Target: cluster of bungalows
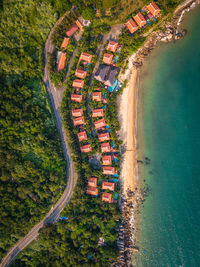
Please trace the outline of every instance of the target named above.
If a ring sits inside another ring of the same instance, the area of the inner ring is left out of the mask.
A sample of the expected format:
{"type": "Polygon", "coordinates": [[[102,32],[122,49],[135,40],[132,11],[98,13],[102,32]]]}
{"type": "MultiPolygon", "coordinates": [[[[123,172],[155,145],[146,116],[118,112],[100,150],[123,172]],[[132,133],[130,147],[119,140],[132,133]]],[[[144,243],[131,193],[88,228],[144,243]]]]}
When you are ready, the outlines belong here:
{"type": "Polygon", "coordinates": [[[141,27],[145,27],[147,23],[151,23],[148,21],[153,20],[155,20],[159,15],[160,17],[160,10],[158,6],[157,6],[155,2],[151,2],[150,4],[146,6],[143,10],[148,13],[146,14],[148,15],[143,15],[143,13],[142,11],[137,14],[132,18],[130,18],[128,22],[125,23],[126,26],[130,33],[132,34],[138,30],[138,27],[143,28],[141,27]]]}
{"type": "MultiPolygon", "coordinates": [[[[79,62],[83,61],[84,66],[85,65],[89,63],[90,64],[92,60],[92,55],[87,53],[82,52],[80,56],[76,71],[75,72],[76,79],[73,82],[72,86],[74,89],[74,93],[71,94],[71,101],[78,103],[81,103],[83,100],[83,95],[81,94],[81,90],[83,90],[84,84],[84,80],[87,74],[87,69],[85,68],[86,69],[79,68],[80,66],[79,62]]],[[[71,110],[71,114],[73,118],[73,123],[74,127],[79,127],[79,131],[77,135],[80,145],[80,149],[82,153],[87,153],[92,151],[92,147],[91,146],[87,141],[88,139],[86,131],[83,126],[84,126],[85,122],[83,114],[83,110],[80,106],[80,108],[74,109],[71,110]]]]}
{"type": "Polygon", "coordinates": [[[78,29],[83,30],[83,25],[80,19],[80,18],[75,21],[75,25],[72,26],[66,33],[67,36],[65,36],[61,45],[61,51],[58,52],[58,60],[57,69],[59,72],[63,70],[65,68],[67,55],[66,56],[66,52],[70,39],[75,33],[78,29]]]}

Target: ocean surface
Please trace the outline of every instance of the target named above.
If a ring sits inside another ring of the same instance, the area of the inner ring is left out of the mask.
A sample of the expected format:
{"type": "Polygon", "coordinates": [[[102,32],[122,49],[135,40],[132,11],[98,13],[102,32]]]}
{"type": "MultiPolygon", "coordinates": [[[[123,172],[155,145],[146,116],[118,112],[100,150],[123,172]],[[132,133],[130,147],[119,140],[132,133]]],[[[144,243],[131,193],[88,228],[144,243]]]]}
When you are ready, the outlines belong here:
{"type": "Polygon", "coordinates": [[[167,44],[163,44],[155,49],[143,68],[140,82],[139,103],[141,109],[139,113],[139,147],[143,152],[143,156],[151,158],[151,163],[139,168],[151,190],[141,210],[139,236],[140,251],[134,262],[136,267],[173,267],[177,266],[200,267],[200,8],[198,7],[184,17],[183,27],[188,29],[188,34],[184,39],[167,44]]]}

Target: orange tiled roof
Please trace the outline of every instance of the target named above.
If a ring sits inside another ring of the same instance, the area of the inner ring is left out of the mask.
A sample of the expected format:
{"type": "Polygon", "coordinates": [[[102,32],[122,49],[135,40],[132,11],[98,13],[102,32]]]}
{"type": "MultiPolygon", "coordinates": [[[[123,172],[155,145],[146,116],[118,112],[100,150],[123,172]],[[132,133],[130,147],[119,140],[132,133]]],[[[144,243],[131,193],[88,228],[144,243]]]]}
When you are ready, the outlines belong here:
{"type": "Polygon", "coordinates": [[[98,195],[98,189],[95,187],[88,187],[87,190],[87,194],[92,195],[98,195]]]}
{"type": "Polygon", "coordinates": [[[147,4],[147,8],[153,16],[157,16],[160,12],[160,10],[158,6],[157,6],[155,2],[151,2],[148,6],[147,4]]]}
{"type": "Polygon", "coordinates": [[[107,143],[101,143],[101,151],[102,153],[106,153],[111,151],[110,145],[107,141],[107,143]]]}
{"type": "Polygon", "coordinates": [[[61,49],[62,48],[66,49],[69,43],[70,38],[66,37],[65,36],[61,45],[61,49]]]}
{"type": "Polygon", "coordinates": [[[112,194],[104,192],[102,195],[102,201],[110,203],[112,203],[112,194]]]}
{"type": "Polygon", "coordinates": [[[104,113],[103,109],[93,109],[92,112],[92,117],[103,117],[104,113]]]}
{"type": "Polygon", "coordinates": [[[110,140],[110,136],[109,133],[105,132],[107,133],[100,133],[98,136],[99,141],[102,142],[110,140]]]}
{"type": "Polygon", "coordinates": [[[112,182],[103,181],[102,184],[102,189],[107,190],[114,191],[115,189],[115,184],[116,183],[112,182]]]}
{"type": "Polygon", "coordinates": [[[88,180],[88,187],[97,187],[97,178],[95,177],[90,177],[88,180]]]}
{"type": "Polygon", "coordinates": [[[84,117],[78,117],[73,120],[74,126],[83,125],[84,123],[84,117]]]}
{"type": "Polygon", "coordinates": [[[112,160],[111,155],[106,155],[102,156],[102,161],[103,165],[111,165],[112,164],[112,160]]]}
{"type": "Polygon", "coordinates": [[[136,24],[135,23],[132,18],[126,23],[125,24],[126,26],[130,32],[131,33],[133,33],[138,30],[138,28],[136,24]]]}
{"type": "Polygon", "coordinates": [[[103,174],[106,175],[112,175],[116,174],[116,171],[114,167],[108,166],[104,166],[103,169],[103,174]]]}
{"type": "Polygon", "coordinates": [[[75,76],[79,78],[84,79],[86,77],[87,73],[86,71],[80,69],[76,69],[75,76]]]}
{"type": "Polygon", "coordinates": [[[106,49],[112,52],[115,52],[117,48],[118,44],[117,42],[113,41],[109,41],[108,45],[106,49]]]}
{"type": "Polygon", "coordinates": [[[83,25],[79,20],[75,20],[77,21],[75,22],[77,26],[78,26],[81,31],[83,30],[83,25]]]}
{"type": "Polygon", "coordinates": [[[100,120],[94,122],[95,129],[98,129],[103,127],[107,124],[105,124],[105,120],[104,119],[100,119],[100,120]]]}
{"type": "Polygon", "coordinates": [[[72,86],[75,87],[79,88],[83,88],[84,86],[84,81],[79,79],[75,79],[73,82],[72,86]]]}
{"type": "Polygon", "coordinates": [[[92,100],[95,101],[99,101],[97,102],[102,101],[102,93],[100,92],[93,92],[92,95],[92,100]]]}
{"type": "Polygon", "coordinates": [[[72,36],[78,29],[77,25],[73,25],[66,33],[68,37],[72,36]]]}
{"type": "Polygon", "coordinates": [[[86,131],[81,131],[83,132],[79,132],[77,135],[79,140],[79,142],[87,140],[87,135],[86,131]]]}
{"type": "Polygon", "coordinates": [[[82,102],[83,96],[78,94],[72,94],[71,96],[71,100],[79,103],[82,102]]]}
{"type": "Polygon", "coordinates": [[[139,12],[134,18],[134,19],[139,26],[142,27],[145,25],[146,25],[147,22],[146,21],[142,14],[139,12]]]}
{"type": "Polygon", "coordinates": [[[64,69],[65,65],[66,57],[66,53],[62,52],[61,53],[59,59],[58,66],[57,64],[57,69],[58,71],[62,71],[64,69]]]}
{"type": "Polygon", "coordinates": [[[81,60],[91,63],[92,59],[92,55],[88,53],[82,52],[80,57],[79,60],[80,62],[81,60]]]}
{"type": "Polygon", "coordinates": [[[81,109],[73,109],[72,112],[72,116],[75,117],[79,117],[83,115],[83,110],[81,109]]]}
{"type": "Polygon", "coordinates": [[[106,64],[111,64],[112,63],[113,55],[114,54],[105,53],[103,58],[103,62],[106,64]]]}
{"type": "Polygon", "coordinates": [[[86,144],[88,145],[84,145],[80,147],[82,153],[86,153],[92,151],[92,149],[90,145],[91,144],[86,144]]]}

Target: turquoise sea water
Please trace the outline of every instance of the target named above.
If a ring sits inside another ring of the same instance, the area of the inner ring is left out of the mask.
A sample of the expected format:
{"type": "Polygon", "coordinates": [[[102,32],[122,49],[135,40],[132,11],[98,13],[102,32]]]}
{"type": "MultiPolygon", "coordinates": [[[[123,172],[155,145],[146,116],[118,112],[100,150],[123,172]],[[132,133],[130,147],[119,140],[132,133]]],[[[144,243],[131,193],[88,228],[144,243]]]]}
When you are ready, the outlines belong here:
{"type": "Polygon", "coordinates": [[[162,45],[154,50],[145,67],[142,74],[143,79],[140,83],[140,100],[143,111],[139,115],[139,120],[142,121],[142,125],[139,124],[139,131],[142,131],[144,136],[142,142],[140,142],[140,148],[142,143],[144,154],[151,159],[151,164],[143,167],[144,177],[150,187],[150,193],[141,212],[140,247],[140,251],[136,265],[138,267],[160,267],[173,266],[196,267],[200,266],[200,8],[197,8],[185,18],[185,25],[187,25],[188,32],[187,36],[183,39],[174,43],[166,44],[162,45]]]}

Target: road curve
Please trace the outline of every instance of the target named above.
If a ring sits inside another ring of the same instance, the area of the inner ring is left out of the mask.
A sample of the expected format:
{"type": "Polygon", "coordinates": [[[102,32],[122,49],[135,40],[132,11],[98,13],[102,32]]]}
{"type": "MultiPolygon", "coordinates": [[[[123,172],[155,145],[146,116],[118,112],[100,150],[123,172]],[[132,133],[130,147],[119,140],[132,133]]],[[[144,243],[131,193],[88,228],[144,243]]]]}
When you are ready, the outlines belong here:
{"type": "Polygon", "coordinates": [[[15,246],[10,249],[7,254],[3,259],[0,265],[2,267],[11,265],[10,264],[20,252],[34,240],[38,237],[38,232],[45,224],[50,223],[54,223],[58,218],[60,213],[70,200],[72,196],[74,187],[75,187],[77,179],[77,175],[75,172],[74,166],[71,158],[66,136],[65,131],[62,124],[62,120],[60,112],[60,108],[61,102],[63,96],[64,88],[60,89],[56,91],[56,90],[50,80],[47,65],[47,53],[52,52],[54,47],[51,43],[51,37],[53,32],[55,28],[63,19],[68,13],[67,11],[56,23],[50,32],[47,40],[45,46],[44,52],[45,62],[44,75],[43,80],[50,98],[55,117],[57,127],[61,138],[63,149],[64,156],[67,164],[67,177],[68,179],[67,186],[63,194],[59,200],[44,218],[44,219],[32,228],[26,236],[18,241],[15,246]]]}

